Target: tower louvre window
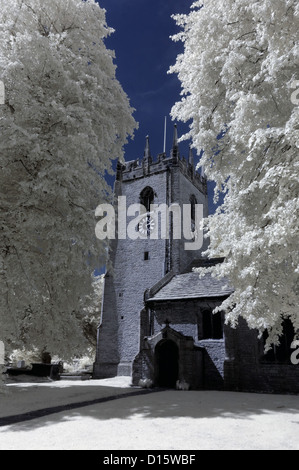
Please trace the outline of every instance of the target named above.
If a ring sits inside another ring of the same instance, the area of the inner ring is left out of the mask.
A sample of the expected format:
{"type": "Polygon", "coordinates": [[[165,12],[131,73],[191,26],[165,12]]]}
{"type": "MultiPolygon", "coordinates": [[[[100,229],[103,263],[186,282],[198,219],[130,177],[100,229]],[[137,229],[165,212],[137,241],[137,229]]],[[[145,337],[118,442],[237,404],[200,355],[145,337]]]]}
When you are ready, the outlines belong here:
{"type": "Polygon", "coordinates": [[[194,224],[195,222],[195,210],[197,202],[196,196],[192,195],[190,197],[190,202],[191,216],[191,220],[194,224]]]}
{"type": "Polygon", "coordinates": [[[147,212],[150,212],[150,207],[152,203],[153,205],[154,199],[154,192],[152,188],[148,186],[149,187],[144,188],[140,195],[140,204],[141,204],[145,207],[147,212]]]}

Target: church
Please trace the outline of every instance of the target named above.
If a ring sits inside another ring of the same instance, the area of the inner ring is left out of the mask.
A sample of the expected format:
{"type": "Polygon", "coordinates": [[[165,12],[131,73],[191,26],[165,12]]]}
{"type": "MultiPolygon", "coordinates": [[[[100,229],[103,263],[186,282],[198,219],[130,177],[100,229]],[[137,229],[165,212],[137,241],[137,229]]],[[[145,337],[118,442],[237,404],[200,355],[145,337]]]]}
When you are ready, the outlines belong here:
{"type": "MultiPolygon", "coordinates": [[[[194,268],[204,267],[223,262],[223,258],[207,259],[202,254],[206,248],[206,239],[198,249],[196,243],[195,207],[201,206],[203,218],[208,216],[207,178],[195,170],[193,155],[191,148],[187,159],[180,156],[176,125],[170,155],[163,152],[153,159],[147,137],[143,158],[118,165],[114,189],[115,199],[125,197],[128,205],[142,204],[146,211],[141,222],[136,224],[136,237],[116,237],[110,241],[100,325],[98,329],[97,349],[92,378],[105,378],[117,376],[131,376],[133,385],[138,385],[140,380],[149,379],[154,386],[174,388],[178,382],[186,382],[191,389],[244,391],[278,393],[299,393],[299,365],[292,364],[290,347],[293,339],[292,325],[285,321],[284,335],[279,346],[274,347],[268,354],[264,353],[264,338],[258,339],[257,332],[248,328],[245,320],[240,319],[238,327],[234,329],[225,324],[223,312],[212,313],[234,290],[227,279],[217,279],[208,274],[201,278],[194,268]],[[169,212],[166,226],[168,231],[167,237],[152,237],[151,233],[158,218],[153,217],[152,207],[175,206],[188,210],[192,237],[188,244],[192,249],[186,249],[186,239],[174,235],[174,212],[169,212]]],[[[122,217],[116,210],[116,218],[122,217]]]]}

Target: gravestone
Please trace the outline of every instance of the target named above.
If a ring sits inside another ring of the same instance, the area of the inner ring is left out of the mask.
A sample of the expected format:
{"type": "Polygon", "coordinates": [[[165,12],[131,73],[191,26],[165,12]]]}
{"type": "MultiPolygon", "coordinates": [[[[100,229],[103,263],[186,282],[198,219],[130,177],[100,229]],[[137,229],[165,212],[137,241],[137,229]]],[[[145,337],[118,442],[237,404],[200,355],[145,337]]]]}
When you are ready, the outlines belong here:
{"type": "Polygon", "coordinates": [[[17,368],[22,369],[20,368],[25,368],[25,361],[23,360],[21,360],[17,362],[17,368]]]}

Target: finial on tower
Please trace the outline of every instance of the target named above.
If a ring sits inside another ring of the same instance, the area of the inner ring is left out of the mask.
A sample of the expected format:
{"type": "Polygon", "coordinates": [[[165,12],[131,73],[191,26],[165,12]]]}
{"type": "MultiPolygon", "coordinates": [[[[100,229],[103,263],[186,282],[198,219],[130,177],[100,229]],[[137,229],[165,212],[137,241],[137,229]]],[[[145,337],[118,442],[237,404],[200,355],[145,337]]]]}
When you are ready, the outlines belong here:
{"type": "Polygon", "coordinates": [[[173,145],[172,148],[171,155],[174,160],[178,160],[179,158],[179,154],[178,137],[177,128],[177,124],[175,124],[174,127],[173,145]]]}
{"type": "Polygon", "coordinates": [[[177,128],[177,124],[174,124],[174,129],[173,144],[173,148],[176,147],[178,147],[178,137],[177,128]]]}
{"type": "Polygon", "coordinates": [[[151,157],[150,148],[149,141],[149,137],[147,134],[146,139],[146,144],[144,154],[144,158],[149,158],[151,157]]]}
{"type": "Polygon", "coordinates": [[[189,163],[193,168],[194,165],[194,159],[193,152],[191,147],[191,143],[189,146],[189,155],[188,159],[189,163]]]}

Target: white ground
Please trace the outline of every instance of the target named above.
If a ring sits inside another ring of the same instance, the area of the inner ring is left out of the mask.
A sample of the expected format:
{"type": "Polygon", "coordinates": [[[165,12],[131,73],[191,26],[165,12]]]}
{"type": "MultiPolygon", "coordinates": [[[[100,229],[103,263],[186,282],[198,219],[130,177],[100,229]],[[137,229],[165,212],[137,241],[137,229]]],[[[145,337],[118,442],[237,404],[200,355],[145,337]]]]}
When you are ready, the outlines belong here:
{"type": "MultiPolygon", "coordinates": [[[[184,450],[217,449],[299,450],[299,397],[295,396],[206,391],[176,391],[172,390],[125,398],[63,412],[0,428],[0,450],[21,450],[25,449],[42,450],[73,450],[184,450]]],[[[90,400],[134,390],[126,376],[113,379],[82,381],[67,381],[36,383],[19,383],[9,384],[5,394],[0,394],[0,417],[8,416],[49,407],[90,400]]]]}

